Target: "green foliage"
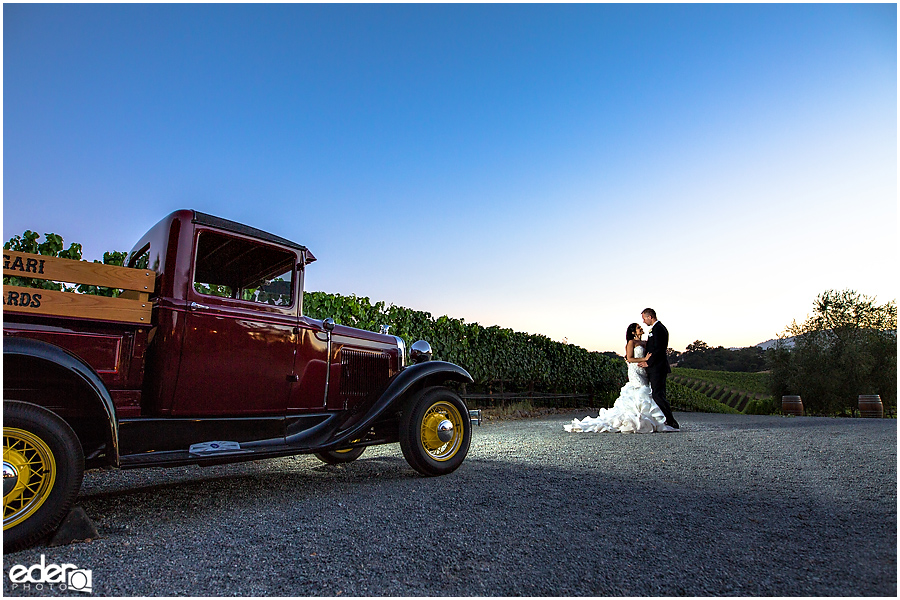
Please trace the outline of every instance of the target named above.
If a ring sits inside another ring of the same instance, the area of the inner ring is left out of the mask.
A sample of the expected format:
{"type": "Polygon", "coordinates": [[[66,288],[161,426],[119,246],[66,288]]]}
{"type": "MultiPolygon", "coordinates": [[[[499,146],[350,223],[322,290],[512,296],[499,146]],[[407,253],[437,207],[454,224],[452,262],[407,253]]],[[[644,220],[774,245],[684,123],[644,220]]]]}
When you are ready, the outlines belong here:
{"type": "MultiPolygon", "coordinates": [[[[111,297],[118,297],[122,291],[118,289],[81,284],[76,288],[79,293],[88,294],[111,297]]],[[[127,256],[127,252],[121,252],[115,251],[113,252],[105,252],[103,256],[102,264],[119,266],[123,266],[127,256]]],[[[100,262],[95,260],[95,263],[100,262]]]]}
{"type": "Polygon", "coordinates": [[[82,246],[76,243],[71,244],[69,248],[65,249],[63,238],[55,233],[45,233],[45,241],[38,243],[39,234],[27,229],[22,236],[15,235],[4,244],[4,249],[42,255],[81,260],[82,246]]]}
{"type": "Polygon", "coordinates": [[[801,395],[806,413],[814,415],[843,415],[855,413],[859,394],[879,394],[888,414],[896,411],[897,355],[897,310],[895,300],[883,305],[876,304],[875,299],[850,290],[828,290],[817,297],[813,304],[813,311],[802,324],[793,323],[787,327],[783,338],[794,335],[794,347],[779,342],[768,357],[772,375],[770,388],[775,399],[785,395],[801,395]]]}
{"type": "Polygon", "coordinates": [[[193,285],[195,291],[201,294],[219,297],[228,298],[232,298],[232,290],[229,286],[223,285],[194,282],[193,285]]]}
{"type": "Polygon", "coordinates": [[[781,413],[781,407],[780,400],[770,397],[750,400],[742,412],[749,415],[768,415],[781,413]]]}
{"type": "MultiPolygon", "coordinates": [[[[15,235],[4,244],[3,249],[9,250],[76,260],[81,260],[82,248],[81,244],[73,243],[66,250],[62,236],[54,233],[45,233],[43,242],[38,242],[39,234],[27,229],[22,236],[15,235]]],[[[17,286],[60,291],[74,291],[75,287],[52,281],[30,278],[3,276],[3,284],[17,286]]]]}
{"type": "Polygon", "coordinates": [[[754,373],[706,370],[686,368],[680,366],[673,369],[673,375],[677,375],[721,385],[737,390],[753,393],[768,393],[770,385],[768,373],[754,373]]]}
{"type": "Polygon", "coordinates": [[[721,346],[713,348],[701,340],[697,340],[688,345],[684,353],[678,355],[678,366],[683,368],[744,372],[756,372],[765,369],[765,354],[763,350],[757,347],[743,348],[732,350],[721,346]]]}
{"type": "MultiPolygon", "coordinates": [[[[15,235],[4,244],[4,249],[75,260],[82,260],[82,244],[72,243],[66,250],[63,238],[59,235],[54,233],[45,233],[43,242],[38,242],[40,235],[30,230],[26,230],[22,236],[15,235]]],[[[68,285],[64,283],[41,279],[4,276],[3,281],[4,285],[10,285],[69,292],[75,291],[85,294],[116,297],[121,293],[118,289],[81,284],[77,285],[68,285]]],[[[127,256],[127,252],[104,252],[102,263],[110,265],[122,266],[127,256]]]]}
{"type": "Polygon", "coordinates": [[[711,349],[706,343],[700,340],[696,340],[687,346],[685,352],[690,353],[694,352],[701,353],[711,349]]]}
{"type": "Polygon", "coordinates": [[[737,410],[732,408],[705,395],[673,381],[668,380],[666,386],[666,396],[673,409],[683,411],[712,413],[735,414],[741,414],[737,410]]]}
{"type": "Polygon", "coordinates": [[[372,304],[368,297],[346,296],[307,291],[304,295],[304,315],[319,319],[330,317],[338,323],[377,332],[382,324],[391,326],[390,333],[400,336],[409,343],[422,338],[430,343],[436,358],[459,364],[468,370],[477,384],[492,389],[496,384],[509,391],[516,389],[543,392],[581,393],[604,398],[621,387],[627,378],[624,361],[576,346],[552,341],[545,336],[518,332],[496,326],[487,327],[444,316],[434,319],[430,313],[378,302],[372,304]]]}
{"type": "Polygon", "coordinates": [[[290,290],[290,281],[280,276],[263,282],[258,286],[234,290],[228,285],[194,282],[193,286],[195,291],[201,294],[226,298],[233,298],[238,297],[242,300],[256,302],[273,306],[290,306],[292,302],[292,294],[290,290]]]}

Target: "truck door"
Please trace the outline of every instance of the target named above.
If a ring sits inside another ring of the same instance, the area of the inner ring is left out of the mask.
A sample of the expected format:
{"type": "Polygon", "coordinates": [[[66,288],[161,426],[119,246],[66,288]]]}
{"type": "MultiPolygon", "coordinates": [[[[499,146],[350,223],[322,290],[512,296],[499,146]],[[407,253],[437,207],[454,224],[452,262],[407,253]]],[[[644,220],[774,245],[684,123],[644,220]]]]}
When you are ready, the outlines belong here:
{"type": "Polygon", "coordinates": [[[297,333],[297,265],[298,257],[295,252],[246,237],[199,228],[194,243],[193,275],[187,294],[188,314],[173,408],[173,415],[190,416],[245,416],[284,415],[292,385],[297,333]]]}
{"type": "Polygon", "coordinates": [[[337,347],[328,344],[328,334],[322,322],[306,317],[301,317],[299,321],[299,341],[295,367],[298,377],[298,382],[293,389],[288,407],[288,414],[300,413],[314,409],[324,409],[326,405],[326,392],[330,389],[332,393],[337,387],[340,375],[340,363],[335,363],[334,358],[337,347]]]}

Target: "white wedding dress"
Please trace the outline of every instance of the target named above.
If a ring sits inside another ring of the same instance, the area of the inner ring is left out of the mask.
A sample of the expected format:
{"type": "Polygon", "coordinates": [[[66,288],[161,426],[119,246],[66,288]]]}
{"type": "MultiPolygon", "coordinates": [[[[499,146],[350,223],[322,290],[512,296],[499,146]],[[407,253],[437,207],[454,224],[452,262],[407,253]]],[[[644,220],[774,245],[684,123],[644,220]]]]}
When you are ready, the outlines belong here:
{"type": "MultiPolygon", "coordinates": [[[[639,367],[637,363],[628,363],[628,382],[621,389],[620,395],[611,409],[600,409],[597,417],[586,417],[580,420],[575,419],[569,424],[563,425],[567,432],[592,432],[647,433],[677,431],[673,428],[665,425],[665,416],[653,399],[650,385],[644,368],[639,367]]],[[[634,346],[634,358],[643,358],[645,350],[644,346],[634,346]]]]}

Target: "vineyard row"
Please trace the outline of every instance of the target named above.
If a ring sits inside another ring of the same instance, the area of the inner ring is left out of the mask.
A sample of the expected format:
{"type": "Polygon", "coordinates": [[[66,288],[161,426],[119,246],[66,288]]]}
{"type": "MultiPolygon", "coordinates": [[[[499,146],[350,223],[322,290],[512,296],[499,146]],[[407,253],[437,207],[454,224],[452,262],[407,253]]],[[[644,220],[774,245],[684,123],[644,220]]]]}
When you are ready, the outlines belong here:
{"type": "Polygon", "coordinates": [[[684,375],[673,373],[672,380],[694,391],[735,409],[738,411],[743,411],[751,400],[764,398],[768,395],[761,393],[751,392],[736,389],[709,381],[684,376],[684,375]]]}
{"type": "Polygon", "coordinates": [[[384,325],[390,326],[390,333],[402,337],[408,344],[421,338],[430,343],[435,359],[452,362],[467,369],[475,381],[476,390],[486,393],[527,391],[548,393],[585,394],[599,400],[616,397],[620,388],[626,382],[626,367],[624,361],[573,345],[556,342],[542,335],[518,332],[496,326],[487,327],[446,316],[435,318],[429,313],[379,302],[371,303],[368,297],[348,296],[307,291],[304,295],[304,314],[315,319],[333,318],[337,323],[376,332],[384,325]]]}
{"type": "Polygon", "coordinates": [[[756,373],[699,369],[676,367],[671,374],[696,380],[700,380],[730,388],[734,390],[759,394],[768,394],[768,373],[756,373]]]}

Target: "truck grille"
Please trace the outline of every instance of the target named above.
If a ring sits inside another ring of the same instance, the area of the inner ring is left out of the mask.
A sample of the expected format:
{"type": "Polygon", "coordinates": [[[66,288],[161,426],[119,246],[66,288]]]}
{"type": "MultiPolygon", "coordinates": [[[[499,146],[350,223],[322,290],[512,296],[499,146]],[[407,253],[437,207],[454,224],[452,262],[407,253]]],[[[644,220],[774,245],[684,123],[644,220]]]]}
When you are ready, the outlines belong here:
{"type": "Polygon", "coordinates": [[[345,397],[363,398],[384,385],[392,374],[390,355],[382,353],[341,349],[341,371],[340,394],[345,397]]]}

